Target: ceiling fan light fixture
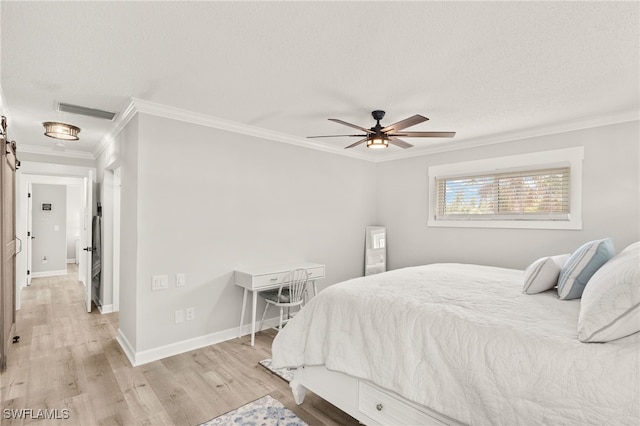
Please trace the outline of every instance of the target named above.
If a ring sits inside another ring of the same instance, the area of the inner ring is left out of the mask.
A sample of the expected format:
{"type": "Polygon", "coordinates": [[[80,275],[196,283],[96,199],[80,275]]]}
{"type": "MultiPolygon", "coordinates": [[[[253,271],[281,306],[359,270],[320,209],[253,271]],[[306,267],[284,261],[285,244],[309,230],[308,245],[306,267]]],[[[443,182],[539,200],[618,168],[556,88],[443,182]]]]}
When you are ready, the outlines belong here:
{"type": "Polygon", "coordinates": [[[381,135],[374,135],[367,140],[367,146],[368,148],[377,149],[387,148],[388,146],[388,139],[381,135]]]}
{"type": "Polygon", "coordinates": [[[365,143],[368,148],[377,149],[387,148],[390,144],[400,148],[405,149],[413,147],[413,145],[397,137],[418,137],[423,138],[428,137],[447,138],[451,138],[455,136],[455,132],[436,132],[422,131],[418,132],[404,131],[407,128],[424,122],[429,120],[428,118],[418,114],[412,116],[388,126],[383,127],[379,121],[384,118],[385,112],[381,110],[373,110],[372,116],[376,122],[375,127],[367,128],[337,119],[329,118],[330,121],[360,130],[365,134],[336,135],[320,136],[308,136],[308,138],[339,137],[352,137],[363,138],[345,147],[345,149],[353,148],[365,143]]]}
{"type": "Polygon", "coordinates": [[[44,135],[52,138],[64,140],[79,140],[78,134],[81,129],[75,126],[69,124],[58,122],[42,122],[45,129],[44,135]]]}

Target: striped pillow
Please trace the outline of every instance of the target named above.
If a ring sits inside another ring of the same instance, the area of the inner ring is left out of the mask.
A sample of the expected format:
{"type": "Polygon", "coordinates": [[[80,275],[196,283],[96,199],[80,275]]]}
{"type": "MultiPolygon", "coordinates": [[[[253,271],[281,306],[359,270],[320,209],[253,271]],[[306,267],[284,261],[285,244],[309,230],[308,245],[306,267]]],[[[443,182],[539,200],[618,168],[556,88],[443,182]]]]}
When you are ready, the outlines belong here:
{"type": "Polygon", "coordinates": [[[578,337],[581,342],[605,342],[621,338],[640,331],[640,242],[629,246],[597,271],[591,279],[582,296],[581,305],[578,321],[578,337]]]}
{"type": "Polygon", "coordinates": [[[534,294],[550,290],[556,286],[561,268],[571,255],[568,254],[540,258],[525,269],[523,293],[528,294],[534,294]]]}
{"type": "Polygon", "coordinates": [[[615,249],[610,238],[597,240],[586,243],[572,253],[569,259],[561,269],[558,281],[558,294],[560,299],[575,299],[581,297],[587,283],[594,273],[615,255],[615,249]]]}

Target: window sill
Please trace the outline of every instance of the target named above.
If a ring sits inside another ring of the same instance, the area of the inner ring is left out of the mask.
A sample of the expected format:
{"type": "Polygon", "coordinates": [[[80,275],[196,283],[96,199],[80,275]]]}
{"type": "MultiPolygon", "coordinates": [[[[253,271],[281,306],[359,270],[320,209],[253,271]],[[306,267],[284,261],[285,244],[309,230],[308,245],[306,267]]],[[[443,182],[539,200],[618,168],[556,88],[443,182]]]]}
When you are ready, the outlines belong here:
{"type": "Polygon", "coordinates": [[[531,221],[523,220],[519,221],[481,220],[437,220],[433,219],[428,221],[427,227],[447,227],[470,228],[499,228],[522,229],[549,229],[582,230],[582,222],[577,220],[569,221],[531,221]]]}

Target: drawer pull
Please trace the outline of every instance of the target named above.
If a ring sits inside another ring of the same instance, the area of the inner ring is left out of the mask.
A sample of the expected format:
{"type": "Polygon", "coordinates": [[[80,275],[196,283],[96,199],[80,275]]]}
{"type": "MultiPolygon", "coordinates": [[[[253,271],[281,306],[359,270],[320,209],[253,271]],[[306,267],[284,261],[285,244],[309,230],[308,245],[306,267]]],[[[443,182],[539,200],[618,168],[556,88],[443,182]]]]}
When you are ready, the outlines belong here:
{"type": "Polygon", "coordinates": [[[276,277],[272,278],[271,277],[270,281],[273,282],[277,281],[279,279],[276,277]]]}
{"type": "Polygon", "coordinates": [[[377,403],[376,408],[378,411],[382,411],[383,407],[383,405],[382,404],[378,404],[377,403]]]}

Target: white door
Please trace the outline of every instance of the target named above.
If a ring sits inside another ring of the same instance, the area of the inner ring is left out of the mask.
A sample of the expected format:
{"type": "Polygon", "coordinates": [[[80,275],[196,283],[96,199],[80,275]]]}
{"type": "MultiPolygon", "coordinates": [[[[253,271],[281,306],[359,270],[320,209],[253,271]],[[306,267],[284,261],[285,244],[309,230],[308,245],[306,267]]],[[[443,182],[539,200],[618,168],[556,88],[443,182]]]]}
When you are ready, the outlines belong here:
{"type": "Polygon", "coordinates": [[[93,203],[93,171],[89,171],[88,176],[83,179],[82,225],[80,232],[80,237],[81,251],[79,263],[79,280],[84,284],[85,288],[86,302],[87,312],[91,312],[92,290],[92,225],[93,211],[92,207],[93,203]]]}
{"type": "Polygon", "coordinates": [[[27,191],[28,195],[27,202],[27,232],[26,247],[27,269],[27,285],[31,285],[32,273],[31,275],[32,267],[32,239],[34,238],[33,234],[32,217],[32,183],[29,181],[27,191]]]}

